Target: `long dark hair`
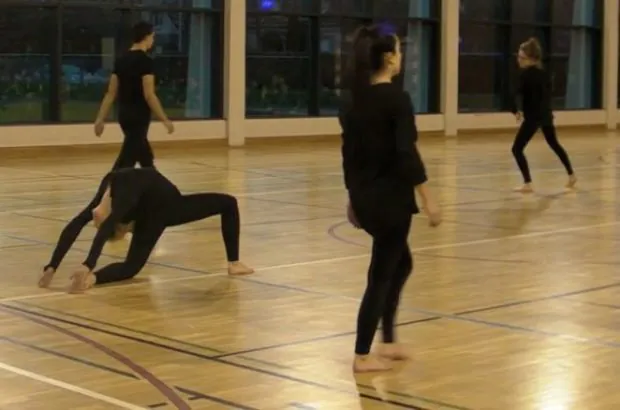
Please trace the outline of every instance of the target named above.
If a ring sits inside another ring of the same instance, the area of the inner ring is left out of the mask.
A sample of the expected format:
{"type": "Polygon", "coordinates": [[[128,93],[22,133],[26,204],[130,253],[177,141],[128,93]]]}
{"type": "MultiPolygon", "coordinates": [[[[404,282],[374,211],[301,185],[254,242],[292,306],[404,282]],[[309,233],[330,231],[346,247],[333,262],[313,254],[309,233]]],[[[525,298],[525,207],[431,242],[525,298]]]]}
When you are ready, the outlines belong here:
{"type": "Polygon", "coordinates": [[[384,54],[396,52],[397,40],[395,30],[389,24],[381,24],[370,26],[362,26],[356,32],[353,39],[353,52],[348,67],[348,72],[349,88],[354,102],[360,99],[371,84],[371,76],[384,67],[384,54]]]}

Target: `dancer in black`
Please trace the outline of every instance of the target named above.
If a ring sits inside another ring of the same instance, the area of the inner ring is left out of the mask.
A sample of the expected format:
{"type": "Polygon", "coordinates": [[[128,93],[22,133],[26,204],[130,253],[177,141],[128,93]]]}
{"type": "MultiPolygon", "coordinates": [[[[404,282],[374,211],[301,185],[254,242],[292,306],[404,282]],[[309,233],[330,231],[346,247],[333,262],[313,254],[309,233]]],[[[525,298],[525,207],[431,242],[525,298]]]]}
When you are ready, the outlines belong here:
{"type": "Polygon", "coordinates": [[[153,60],[146,52],[152,48],[154,41],[154,30],[152,24],[145,22],[139,22],[133,28],[133,44],[130,49],[116,60],[113,73],[110,78],[108,89],[104,97],[95,122],[95,134],[100,137],[104,130],[104,123],[112,106],[118,95],[118,120],[124,135],[124,140],[120,152],[113,169],[132,167],[137,163],[142,167],[153,167],[154,158],[148,139],[148,133],[152,111],[164,125],[169,133],[174,132],[174,126],[165,113],[155,91],[155,81],[153,60]]]}
{"type": "Polygon", "coordinates": [[[93,212],[100,203],[108,185],[111,173],[109,173],[103,178],[95,195],[88,205],[66,225],[61,233],[56,246],[53,252],[50,262],[44,267],[42,275],[39,280],[39,286],[44,288],[49,286],[57,269],[69,250],[75,242],[78,237],[85,226],[93,220],[93,212]]]}
{"type": "Polygon", "coordinates": [[[517,57],[521,72],[512,110],[518,121],[523,121],[517,133],[512,147],[512,151],[523,178],[524,185],[515,189],[519,192],[528,193],[533,192],[531,175],[524,151],[538,129],[541,128],[546,142],[559,158],[569,175],[569,179],[566,187],[572,189],[577,181],[568,155],[558,140],[553,120],[551,100],[551,80],[547,72],[542,67],[542,48],[536,38],[531,38],[520,45],[517,57]],[[521,109],[518,108],[521,102],[521,109]]]}
{"type": "MultiPolygon", "coordinates": [[[[153,168],[126,168],[111,172],[105,176],[95,198],[87,210],[99,199],[98,203],[92,210],[92,217],[98,230],[93,240],[90,251],[82,267],[72,277],[71,293],[81,292],[95,285],[131,279],[140,272],[162,234],[167,227],[175,226],[207,218],[214,215],[221,215],[222,223],[222,233],[229,263],[228,272],[232,275],[253,274],[252,269],[239,262],[239,213],[236,199],[230,195],[217,193],[209,193],[182,195],[174,184],[153,168]],[[128,253],[124,262],[111,264],[93,273],[95,267],[104,245],[107,241],[122,238],[128,231],[133,233],[128,253]]],[[[77,235],[66,227],[52,259],[45,269],[46,275],[45,286],[49,285],[56,269],[77,235]]]]}
{"type": "Polygon", "coordinates": [[[408,244],[408,236],[413,214],[418,213],[414,189],[420,196],[433,227],[441,222],[440,212],[428,189],[424,164],[416,148],[417,132],[410,95],[392,84],[392,78],[399,74],[402,60],[400,41],[394,34],[380,27],[363,27],[357,33],[354,44],[355,49],[351,75],[350,98],[345,98],[339,117],[342,130],[342,154],[345,183],[349,195],[348,216],[353,225],[366,231],[372,238],[372,257],[368,273],[367,286],[358,312],[357,335],[353,368],[355,372],[387,370],[391,366],[369,351],[380,320],[382,320],[383,343],[379,355],[389,359],[398,360],[407,358],[403,348],[395,342],[394,324],[401,293],[414,265],[408,244]]]}

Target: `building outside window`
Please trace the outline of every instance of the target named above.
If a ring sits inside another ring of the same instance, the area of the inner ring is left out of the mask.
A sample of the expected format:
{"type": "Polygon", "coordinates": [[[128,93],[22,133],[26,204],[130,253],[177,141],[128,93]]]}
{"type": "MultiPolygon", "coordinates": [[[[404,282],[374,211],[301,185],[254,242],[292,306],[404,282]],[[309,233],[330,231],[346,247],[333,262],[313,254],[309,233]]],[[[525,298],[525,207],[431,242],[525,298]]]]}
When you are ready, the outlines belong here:
{"type": "Polygon", "coordinates": [[[439,36],[440,26],[439,21],[441,1],[437,0],[246,0],[247,9],[246,76],[246,113],[248,117],[284,117],[333,116],[337,114],[339,97],[351,45],[352,36],[357,28],[364,24],[378,23],[391,25],[403,40],[403,72],[398,79],[399,84],[411,94],[417,113],[439,113],[439,59],[441,47],[439,36]]]}
{"type": "Polygon", "coordinates": [[[142,0],[129,3],[121,0],[5,0],[0,3],[0,124],[23,123],[76,123],[93,121],[106,88],[116,57],[131,46],[131,27],[136,21],[145,20],[154,24],[156,32],[155,46],[152,52],[155,64],[158,94],[169,116],[174,119],[196,119],[221,118],[223,94],[222,78],[223,20],[223,0],[142,0]]]}
{"type": "Polygon", "coordinates": [[[544,54],[544,63],[552,78],[554,110],[600,109],[602,105],[602,0],[460,0],[459,90],[459,112],[495,112],[508,110],[513,89],[517,75],[516,56],[519,44],[534,36],[540,40],[544,54]]]}

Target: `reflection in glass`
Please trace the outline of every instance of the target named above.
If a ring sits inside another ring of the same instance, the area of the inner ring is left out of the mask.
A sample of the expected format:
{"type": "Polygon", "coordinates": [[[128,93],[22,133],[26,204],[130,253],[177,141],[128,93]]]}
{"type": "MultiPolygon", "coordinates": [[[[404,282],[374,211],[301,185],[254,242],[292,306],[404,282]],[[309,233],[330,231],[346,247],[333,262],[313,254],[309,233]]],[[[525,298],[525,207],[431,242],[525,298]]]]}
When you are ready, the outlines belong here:
{"type": "Polygon", "coordinates": [[[116,42],[119,35],[121,12],[112,10],[87,8],[66,8],[62,12],[62,52],[61,75],[61,119],[67,122],[94,121],[102,98],[107,87],[109,77],[113,69],[115,56],[116,42]]]}
{"type": "Polygon", "coordinates": [[[247,54],[246,65],[247,73],[246,110],[247,116],[336,116],[338,110],[352,44],[352,38],[357,28],[365,24],[390,22],[403,40],[403,73],[397,80],[411,95],[417,113],[438,112],[439,81],[437,73],[439,69],[438,14],[440,2],[435,0],[373,0],[361,2],[357,0],[323,0],[319,3],[285,0],[269,3],[268,7],[257,1],[248,0],[248,6],[254,7],[248,12],[246,47],[247,54]],[[321,8],[319,15],[307,12],[310,4],[319,4],[321,8]],[[262,4],[269,13],[256,12],[257,4],[262,4]],[[387,17],[398,13],[398,19],[387,17]]]}
{"type": "MultiPolygon", "coordinates": [[[[463,112],[474,111],[505,111],[511,97],[510,93],[517,79],[516,54],[519,44],[533,36],[537,37],[543,47],[544,56],[543,61],[552,78],[553,105],[555,109],[592,109],[601,107],[601,96],[602,32],[600,21],[602,2],[598,0],[558,0],[550,3],[527,1],[512,3],[512,23],[481,22],[479,18],[471,17],[462,19],[460,25],[459,78],[459,110],[463,112]]],[[[464,0],[464,4],[483,3],[464,0]]]]}
{"type": "Polygon", "coordinates": [[[158,95],[167,114],[172,118],[212,118],[220,115],[221,87],[214,77],[219,59],[214,57],[221,39],[214,28],[216,18],[210,14],[198,12],[172,12],[127,11],[87,8],[67,8],[63,8],[62,88],[62,121],[92,121],[95,117],[117,57],[131,46],[131,27],[136,21],[145,20],[154,24],[156,33],[155,45],[153,51],[158,95]]]}
{"type": "Polygon", "coordinates": [[[246,115],[251,116],[307,116],[309,107],[310,53],[310,27],[308,18],[296,16],[280,16],[276,15],[264,16],[248,16],[247,36],[246,89],[246,115]]]}
{"type": "Polygon", "coordinates": [[[46,121],[50,121],[52,116],[50,109],[50,91],[51,65],[54,43],[52,24],[54,15],[50,9],[28,7],[24,8],[11,7],[2,9],[0,13],[0,123],[26,123],[46,121]],[[41,35],[42,31],[52,35],[41,35]]]}

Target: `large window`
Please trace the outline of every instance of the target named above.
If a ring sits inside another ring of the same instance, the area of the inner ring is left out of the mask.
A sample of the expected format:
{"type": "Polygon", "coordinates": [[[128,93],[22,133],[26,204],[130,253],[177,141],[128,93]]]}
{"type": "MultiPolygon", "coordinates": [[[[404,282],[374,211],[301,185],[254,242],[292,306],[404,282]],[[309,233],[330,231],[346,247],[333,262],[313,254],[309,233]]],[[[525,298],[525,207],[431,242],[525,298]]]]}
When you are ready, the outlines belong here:
{"type": "Polygon", "coordinates": [[[520,43],[533,36],[540,40],[545,55],[544,63],[552,78],[553,94],[553,108],[557,110],[596,109],[602,106],[602,0],[461,0],[459,67],[459,112],[486,112],[507,111],[518,72],[516,64],[516,54],[520,43]]]}
{"type": "Polygon", "coordinates": [[[439,59],[440,51],[439,30],[440,0],[247,0],[247,69],[246,111],[247,117],[333,116],[337,114],[338,104],[351,36],[360,25],[371,23],[390,23],[405,41],[403,45],[403,72],[399,78],[399,83],[410,92],[417,113],[433,113],[439,111],[439,59]]]}
{"type": "Polygon", "coordinates": [[[152,51],[155,63],[158,94],[167,113],[172,119],[190,119],[221,118],[223,106],[222,65],[223,32],[221,0],[144,0],[128,3],[121,0],[96,1],[54,0],[39,2],[10,0],[0,2],[0,123],[69,122],[90,122],[94,120],[116,58],[131,45],[130,28],[136,21],[145,20],[154,24],[156,31],[155,47],[152,51]]]}

